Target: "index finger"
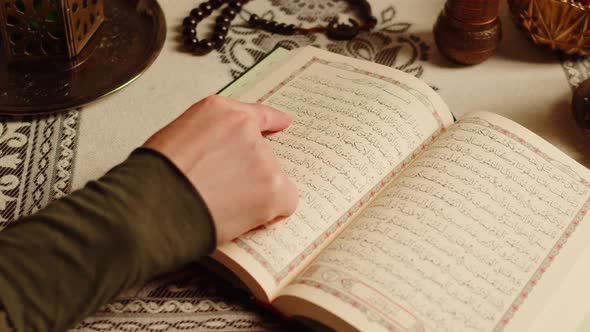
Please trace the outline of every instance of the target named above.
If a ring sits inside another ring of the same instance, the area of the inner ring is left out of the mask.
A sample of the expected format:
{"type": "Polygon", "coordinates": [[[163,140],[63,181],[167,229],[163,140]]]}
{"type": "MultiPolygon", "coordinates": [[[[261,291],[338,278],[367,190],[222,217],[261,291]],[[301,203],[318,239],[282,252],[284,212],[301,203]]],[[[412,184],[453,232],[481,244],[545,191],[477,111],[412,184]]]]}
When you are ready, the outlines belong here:
{"type": "Polygon", "coordinates": [[[231,100],[232,108],[236,110],[246,112],[255,118],[259,126],[261,133],[271,133],[281,131],[287,128],[291,124],[292,120],[290,115],[282,111],[276,109],[270,106],[256,103],[247,103],[231,100]]]}

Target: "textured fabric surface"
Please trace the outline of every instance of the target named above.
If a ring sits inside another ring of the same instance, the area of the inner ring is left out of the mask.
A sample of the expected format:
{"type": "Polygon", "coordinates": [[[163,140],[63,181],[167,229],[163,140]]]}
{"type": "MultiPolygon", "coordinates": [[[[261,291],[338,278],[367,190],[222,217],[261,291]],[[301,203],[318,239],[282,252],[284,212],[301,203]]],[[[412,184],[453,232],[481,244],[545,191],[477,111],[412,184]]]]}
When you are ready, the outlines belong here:
{"type": "MultiPolygon", "coordinates": [[[[161,0],[168,24],[167,42],[157,61],[140,79],[120,92],[85,109],[48,118],[34,118],[13,122],[3,121],[0,137],[0,225],[33,211],[74,188],[78,188],[120,162],[152,133],[173,119],[194,102],[220,89],[277,45],[293,48],[308,45],[314,45],[350,56],[373,61],[408,72],[424,80],[439,92],[457,116],[473,110],[493,111],[510,118],[534,131],[585,165],[590,165],[590,148],[587,140],[576,127],[569,106],[572,88],[590,76],[590,61],[586,58],[572,60],[562,59],[535,47],[515,29],[508,15],[505,1],[501,2],[504,37],[498,53],[483,64],[470,67],[458,67],[446,61],[437,51],[432,34],[432,28],[444,0],[369,0],[380,23],[373,32],[362,34],[352,41],[333,42],[320,35],[285,37],[233,25],[224,48],[203,57],[195,57],[180,51],[180,24],[184,16],[200,2],[192,0],[161,0]]],[[[153,282],[143,287],[125,292],[120,298],[80,324],[77,330],[90,331],[278,331],[288,329],[285,324],[251,304],[247,297],[201,268],[192,266],[180,273],[153,282]]],[[[250,13],[284,22],[312,26],[348,9],[343,0],[256,0],[246,4],[243,14],[233,22],[242,25],[250,13]]],[[[207,24],[200,24],[199,36],[206,34],[207,24]]]]}
{"type": "Polygon", "coordinates": [[[156,277],[207,255],[213,251],[216,239],[214,227],[208,208],[193,186],[168,159],[156,152],[146,149],[136,149],[125,162],[118,165],[98,180],[88,183],[84,188],[50,204],[45,208],[10,225],[0,233],[0,301],[16,331],[63,331],[95,311],[105,303],[112,301],[123,291],[137,285],[142,285],[156,277]]]}
{"type": "Polygon", "coordinates": [[[71,111],[62,114],[42,117],[27,117],[15,119],[6,119],[0,122],[0,229],[22,216],[35,212],[53,200],[62,197],[70,191],[72,186],[73,164],[78,137],[79,111],[71,111]]]}

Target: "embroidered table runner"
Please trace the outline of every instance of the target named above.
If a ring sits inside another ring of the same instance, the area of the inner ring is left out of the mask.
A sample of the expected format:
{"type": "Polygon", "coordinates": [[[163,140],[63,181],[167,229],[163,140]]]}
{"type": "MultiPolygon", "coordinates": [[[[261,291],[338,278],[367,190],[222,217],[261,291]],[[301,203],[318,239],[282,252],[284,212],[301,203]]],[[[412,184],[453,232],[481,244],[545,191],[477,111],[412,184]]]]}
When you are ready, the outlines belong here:
{"type": "MultiPolygon", "coordinates": [[[[496,55],[484,63],[473,67],[459,67],[442,58],[434,44],[432,28],[444,0],[371,0],[373,11],[379,20],[378,28],[351,41],[330,41],[322,35],[282,36],[244,27],[251,12],[264,18],[307,26],[323,23],[336,13],[351,13],[344,0],[258,0],[247,4],[231,29],[226,43],[221,49],[201,58],[180,51],[180,24],[183,18],[198,2],[186,0],[161,1],[168,25],[167,41],[158,60],[140,79],[120,92],[83,109],[47,117],[25,117],[15,120],[4,119],[0,124],[0,229],[21,216],[32,213],[54,200],[96,178],[121,161],[151,134],[174,118],[196,101],[219,90],[277,45],[292,48],[314,45],[339,53],[376,62],[405,71],[422,79],[438,91],[457,116],[470,111],[481,110],[496,112],[514,120],[534,131],[585,165],[590,165],[590,143],[576,127],[570,109],[571,89],[590,76],[590,59],[564,60],[533,46],[510,22],[506,2],[502,3],[503,42],[496,55]]],[[[242,294],[200,267],[194,266],[136,289],[128,290],[114,303],[104,306],[97,314],[84,320],[75,330],[86,331],[278,331],[290,329],[285,324],[253,304],[242,294]]],[[[198,27],[207,30],[205,23],[198,27]]]]}

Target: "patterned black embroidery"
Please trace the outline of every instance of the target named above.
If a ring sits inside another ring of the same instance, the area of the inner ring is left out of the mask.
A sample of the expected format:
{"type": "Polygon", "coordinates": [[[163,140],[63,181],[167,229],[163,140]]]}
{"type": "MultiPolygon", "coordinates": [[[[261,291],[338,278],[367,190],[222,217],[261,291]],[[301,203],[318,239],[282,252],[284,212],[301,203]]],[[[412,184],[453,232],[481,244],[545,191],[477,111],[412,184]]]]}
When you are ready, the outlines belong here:
{"type": "Polygon", "coordinates": [[[393,34],[382,30],[377,32],[361,34],[353,40],[344,42],[328,44],[326,47],[330,51],[378,63],[401,70],[419,77],[423,74],[424,70],[421,61],[427,61],[429,46],[418,37],[413,35],[401,36],[395,38],[393,34]]]}
{"type": "Polygon", "coordinates": [[[292,49],[312,44],[316,39],[316,35],[311,35],[301,36],[299,35],[287,38],[277,35],[242,27],[233,27],[231,30],[231,37],[227,37],[227,41],[220,51],[222,62],[229,65],[232,77],[236,78],[243,72],[277,46],[281,46],[288,49],[292,49]]]}
{"type": "MultiPolygon", "coordinates": [[[[419,77],[424,73],[423,63],[428,61],[430,46],[418,37],[407,32],[412,24],[394,21],[396,11],[392,6],[381,12],[381,22],[376,31],[372,32],[362,33],[354,39],[349,41],[330,41],[322,35],[315,34],[303,36],[299,35],[286,37],[244,27],[233,27],[226,43],[220,51],[221,61],[230,65],[230,72],[235,79],[244,71],[274,48],[280,46],[291,49],[311,44],[338,53],[375,62],[398,69],[419,77]]],[[[272,19],[276,16],[271,10],[262,16],[267,19],[272,19]]]]}
{"type": "Polygon", "coordinates": [[[347,1],[341,0],[271,0],[272,5],[279,7],[281,11],[288,15],[297,15],[297,20],[307,22],[324,21],[328,21],[336,15],[345,11],[348,7],[347,1]]]}

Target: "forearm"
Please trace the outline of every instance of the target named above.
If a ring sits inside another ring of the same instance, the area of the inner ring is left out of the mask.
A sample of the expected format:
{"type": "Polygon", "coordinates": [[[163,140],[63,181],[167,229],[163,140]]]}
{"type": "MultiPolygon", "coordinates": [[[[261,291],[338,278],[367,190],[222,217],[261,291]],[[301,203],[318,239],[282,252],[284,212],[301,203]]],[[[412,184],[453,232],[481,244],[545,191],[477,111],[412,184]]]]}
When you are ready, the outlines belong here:
{"type": "Polygon", "coordinates": [[[126,288],[143,283],[157,275],[178,267],[209,253],[215,246],[214,227],[209,213],[203,201],[188,181],[164,157],[144,150],[135,152],[128,160],[116,167],[99,180],[88,184],[85,188],[52,204],[40,212],[22,220],[0,233],[0,299],[15,331],[63,331],[111,300],[126,288]]]}

